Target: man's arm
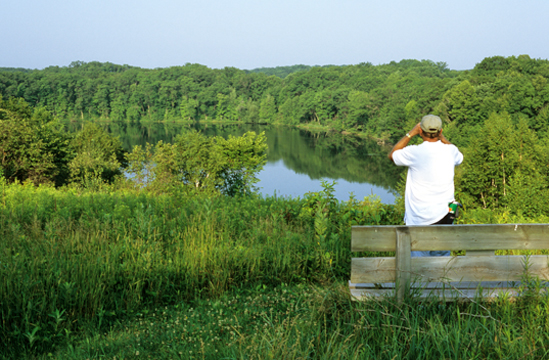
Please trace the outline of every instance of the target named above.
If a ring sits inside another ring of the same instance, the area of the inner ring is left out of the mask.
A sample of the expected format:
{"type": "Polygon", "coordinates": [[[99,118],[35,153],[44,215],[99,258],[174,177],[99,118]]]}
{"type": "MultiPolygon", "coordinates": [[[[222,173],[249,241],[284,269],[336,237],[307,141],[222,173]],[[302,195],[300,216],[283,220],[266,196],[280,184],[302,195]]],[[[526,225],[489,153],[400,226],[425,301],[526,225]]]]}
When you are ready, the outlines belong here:
{"type": "Polygon", "coordinates": [[[391,151],[388,155],[389,159],[393,162],[393,153],[398,150],[400,150],[407,146],[412,137],[419,134],[420,132],[420,123],[418,123],[411,131],[396,143],[391,151]]]}

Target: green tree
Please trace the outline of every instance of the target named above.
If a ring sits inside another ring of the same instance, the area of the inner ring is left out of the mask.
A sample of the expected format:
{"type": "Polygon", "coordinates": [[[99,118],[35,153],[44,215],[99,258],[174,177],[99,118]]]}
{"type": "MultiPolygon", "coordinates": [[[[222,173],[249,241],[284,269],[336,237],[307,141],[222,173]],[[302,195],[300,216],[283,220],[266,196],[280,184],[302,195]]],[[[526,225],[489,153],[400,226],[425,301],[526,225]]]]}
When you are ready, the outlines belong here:
{"type": "Polygon", "coordinates": [[[474,88],[467,79],[448,91],[444,96],[443,101],[447,102],[447,108],[449,121],[453,122],[455,121],[458,125],[467,124],[473,125],[478,122],[479,118],[478,117],[480,104],[475,92],[474,88]]]}
{"type": "Polygon", "coordinates": [[[370,96],[366,92],[360,91],[350,91],[348,97],[348,114],[345,122],[346,124],[346,128],[354,127],[357,128],[361,128],[367,124],[371,115],[372,102],[370,96]]]}
{"type": "Polygon", "coordinates": [[[122,175],[122,168],[127,165],[125,154],[120,141],[118,137],[113,137],[97,124],[91,123],[86,123],[82,131],[77,133],[70,143],[71,147],[76,155],[69,163],[71,181],[77,183],[84,183],[92,179],[96,179],[107,182],[113,182],[116,176],[122,175]]]}
{"type": "Polygon", "coordinates": [[[508,113],[498,114],[493,113],[485,123],[480,133],[471,142],[471,146],[464,152],[464,162],[459,171],[456,179],[463,201],[470,206],[479,206],[485,208],[496,208],[510,206],[515,210],[522,206],[516,205],[520,194],[525,195],[529,187],[540,191],[547,188],[548,163],[547,148],[529,128],[525,119],[520,119],[518,125],[514,125],[508,113]],[[536,180],[534,188],[527,182],[536,180]]]}
{"type": "Polygon", "coordinates": [[[238,117],[236,109],[237,106],[236,101],[236,91],[233,89],[231,89],[230,93],[231,94],[227,95],[220,93],[217,94],[217,105],[216,110],[217,118],[220,120],[237,121],[238,117]]]}
{"type": "Polygon", "coordinates": [[[185,96],[182,97],[180,104],[180,114],[181,118],[188,120],[195,120],[196,118],[197,113],[198,101],[189,97],[185,95],[185,96]]]}
{"type": "Polygon", "coordinates": [[[64,185],[68,179],[68,163],[72,156],[69,146],[69,136],[62,130],[62,126],[55,120],[50,113],[43,108],[38,108],[33,111],[23,99],[11,98],[5,102],[0,95],[0,165],[4,176],[9,182],[29,180],[35,184],[45,184],[64,185]]]}
{"type": "Polygon", "coordinates": [[[263,133],[259,134],[249,132],[240,137],[230,137],[226,139],[219,137],[208,137],[196,131],[192,131],[178,136],[173,144],[167,144],[160,142],[153,148],[144,149],[138,145],[127,157],[129,164],[128,171],[139,179],[144,179],[146,172],[149,180],[147,185],[152,191],[163,192],[169,191],[200,192],[211,194],[219,193],[231,196],[248,193],[252,190],[254,184],[257,180],[256,175],[262,168],[265,162],[266,141],[263,133]]]}
{"type": "Polygon", "coordinates": [[[111,92],[109,84],[100,84],[94,94],[92,103],[95,110],[101,118],[109,118],[111,97],[111,92]]]}
{"type": "Polygon", "coordinates": [[[126,95],[123,93],[119,93],[115,98],[111,104],[111,119],[115,121],[122,121],[126,120],[126,111],[127,107],[126,102],[126,95]]]}
{"type": "Polygon", "coordinates": [[[250,123],[256,123],[260,117],[259,112],[259,107],[256,102],[249,98],[246,101],[243,97],[239,97],[239,104],[236,109],[238,115],[238,119],[245,122],[250,123]]]}
{"type": "Polygon", "coordinates": [[[260,122],[265,123],[273,123],[276,116],[277,111],[274,97],[269,94],[267,94],[261,101],[259,109],[259,118],[260,122]]]}

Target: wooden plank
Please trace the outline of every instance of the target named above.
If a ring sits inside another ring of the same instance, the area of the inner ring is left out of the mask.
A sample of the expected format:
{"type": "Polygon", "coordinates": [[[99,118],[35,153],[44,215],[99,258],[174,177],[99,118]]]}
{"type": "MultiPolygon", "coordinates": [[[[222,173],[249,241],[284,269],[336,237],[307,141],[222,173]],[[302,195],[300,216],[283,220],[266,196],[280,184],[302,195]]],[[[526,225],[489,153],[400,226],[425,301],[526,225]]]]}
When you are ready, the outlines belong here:
{"type": "Polygon", "coordinates": [[[354,301],[355,300],[365,300],[369,298],[376,297],[382,297],[386,296],[389,297],[393,297],[395,293],[394,289],[389,290],[385,289],[381,290],[370,290],[366,291],[357,289],[351,289],[350,293],[354,301]]]}
{"type": "Polygon", "coordinates": [[[395,283],[353,283],[349,281],[349,288],[352,289],[394,289],[395,285],[395,283]]]}
{"type": "Polygon", "coordinates": [[[412,239],[412,250],[424,251],[429,250],[486,250],[501,249],[526,250],[549,249],[549,224],[494,224],[476,225],[457,225],[403,226],[352,226],[351,251],[396,251],[396,234],[391,229],[407,228],[412,239]]]}
{"type": "Polygon", "coordinates": [[[353,283],[378,283],[395,282],[396,277],[395,270],[395,257],[381,257],[377,258],[351,258],[351,276],[350,281],[353,283]]]}
{"type": "MultiPolygon", "coordinates": [[[[436,289],[445,288],[468,289],[477,289],[479,286],[486,289],[491,288],[518,288],[523,284],[519,281],[490,281],[484,282],[441,282],[419,283],[411,283],[411,289],[436,289]]],[[[349,282],[349,289],[395,289],[395,283],[355,283],[349,282]]],[[[548,282],[540,284],[543,287],[549,288],[549,283],[548,282]]]]}
{"type": "Polygon", "coordinates": [[[494,298],[502,296],[506,296],[515,297],[519,295],[517,288],[490,288],[488,289],[465,289],[461,290],[449,289],[444,289],[424,290],[419,296],[423,298],[426,298],[434,296],[440,298],[444,298],[448,301],[453,301],[457,299],[473,299],[480,296],[480,295],[484,298],[494,298]]]}
{"type": "Polygon", "coordinates": [[[412,268],[411,265],[411,238],[407,228],[406,227],[397,229],[396,247],[397,245],[395,261],[397,271],[396,272],[397,294],[397,301],[402,302],[409,289],[412,268]]]}
{"type": "MultiPolygon", "coordinates": [[[[438,298],[447,301],[454,301],[458,299],[473,299],[482,294],[482,297],[488,299],[503,296],[515,297],[519,296],[518,289],[508,288],[503,288],[499,289],[495,288],[496,289],[483,289],[480,291],[476,289],[466,289],[458,291],[451,289],[447,289],[443,290],[439,289],[431,290],[425,290],[415,295],[421,298],[438,298]]],[[[380,290],[368,290],[352,289],[350,292],[353,300],[363,301],[384,296],[391,297],[394,295],[394,291],[384,289],[380,290]]]]}
{"type": "MultiPolygon", "coordinates": [[[[524,273],[524,262],[526,257],[521,255],[496,256],[427,257],[417,257],[411,258],[411,281],[429,282],[442,280],[459,282],[468,281],[520,281],[524,273]]],[[[351,283],[374,283],[395,282],[397,278],[395,273],[396,265],[395,258],[353,258],[351,265],[351,283]]],[[[549,280],[549,255],[535,255],[530,257],[530,274],[537,276],[543,280],[549,280]]]]}
{"type": "Polygon", "coordinates": [[[396,247],[396,230],[397,226],[352,226],[351,247],[351,251],[395,251],[396,247]]]}

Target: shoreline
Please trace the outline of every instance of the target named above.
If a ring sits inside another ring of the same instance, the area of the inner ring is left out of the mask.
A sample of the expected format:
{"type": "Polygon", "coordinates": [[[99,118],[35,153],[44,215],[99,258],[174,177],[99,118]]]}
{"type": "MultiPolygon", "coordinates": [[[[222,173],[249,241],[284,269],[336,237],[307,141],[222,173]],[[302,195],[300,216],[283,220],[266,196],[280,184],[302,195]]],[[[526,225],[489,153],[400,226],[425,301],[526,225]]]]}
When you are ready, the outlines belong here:
{"type": "Polygon", "coordinates": [[[366,140],[372,140],[377,142],[377,144],[383,147],[393,146],[394,144],[387,140],[366,133],[337,129],[329,126],[321,125],[297,124],[286,124],[278,122],[272,123],[254,123],[239,121],[209,120],[211,119],[195,121],[182,119],[172,120],[150,120],[128,121],[118,121],[98,118],[96,119],[86,119],[82,120],[68,119],[58,120],[61,124],[79,123],[86,122],[112,124],[150,124],[154,123],[167,124],[174,124],[191,125],[195,124],[216,125],[255,125],[264,126],[285,127],[294,128],[311,132],[312,133],[318,133],[320,132],[344,135],[366,140]]]}

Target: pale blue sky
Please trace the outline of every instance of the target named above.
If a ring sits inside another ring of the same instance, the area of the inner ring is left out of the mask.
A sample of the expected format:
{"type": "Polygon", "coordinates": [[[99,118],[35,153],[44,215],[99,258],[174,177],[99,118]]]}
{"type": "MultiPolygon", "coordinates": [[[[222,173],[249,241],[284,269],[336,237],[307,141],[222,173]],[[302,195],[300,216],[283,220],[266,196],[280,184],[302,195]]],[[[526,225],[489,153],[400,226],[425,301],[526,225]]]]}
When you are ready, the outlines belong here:
{"type": "Polygon", "coordinates": [[[187,1],[165,0],[3,0],[0,6],[3,30],[0,39],[0,67],[43,68],[52,65],[65,66],[76,60],[109,62],[151,68],[198,63],[214,68],[229,66],[245,69],[303,64],[311,65],[372,63],[376,65],[404,59],[426,59],[446,62],[451,69],[470,69],[485,57],[499,55],[505,56],[527,54],[534,58],[549,59],[549,0],[522,1],[494,0],[457,1],[353,0],[289,0],[267,1],[236,0],[230,1],[204,0],[187,1]]]}

